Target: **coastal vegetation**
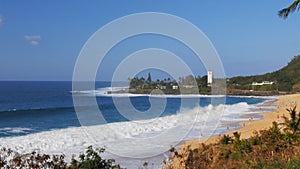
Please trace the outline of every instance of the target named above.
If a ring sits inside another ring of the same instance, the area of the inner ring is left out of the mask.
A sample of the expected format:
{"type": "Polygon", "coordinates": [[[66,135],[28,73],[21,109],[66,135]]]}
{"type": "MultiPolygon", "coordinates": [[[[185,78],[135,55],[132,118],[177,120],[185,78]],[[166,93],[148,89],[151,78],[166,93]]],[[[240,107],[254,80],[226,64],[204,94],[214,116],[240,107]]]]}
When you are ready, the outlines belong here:
{"type": "Polygon", "coordinates": [[[211,89],[207,85],[207,76],[199,77],[201,76],[195,77],[191,75],[190,75],[183,77],[179,77],[178,81],[175,80],[170,78],[166,78],[162,80],[158,79],[156,81],[152,81],[150,72],[149,74],[148,72],[148,76],[146,80],[144,77],[138,78],[140,77],[135,77],[131,79],[129,79],[130,81],[129,90],[131,93],[144,94],[150,94],[154,89],[158,89],[163,91],[166,94],[195,94],[199,93],[204,94],[209,94],[211,89]]]}
{"type": "Polygon", "coordinates": [[[104,159],[100,156],[105,150],[102,148],[98,149],[93,149],[93,147],[89,146],[85,153],[80,153],[78,159],[73,158],[71,163],[69,165],[65,160],[65,155],[55,155],[41,154],[34,152],[26,154],[19,154],[10,149],[2,147],[0,151],[0,168],[9,169],[16,169],[14,168],[25,169],[29,168],[32,169],[121,169],[120,165],[115,164],[115,159],[104,159]]]}
{"type": "MultiPolygon", "coordinates": [[[[295,93],[300,92],[300,55],[293,58],[287,65],[279,70],[261,75],[245,76],[240,76],[229,78],[227,80],[227,94],[240,95],[276,95],[282,93],[295,93]]],[[[135,77],[131,79],[129,78],[130,83],[129,88],[129,93],[144,94],[150,94],[154,89],[158,89],[162,90],[166,94],[211,94],[211,87],[207,83],[207,75],[195,77],[190,75],[184,77],[180,77],[177,81],[170,78],[166,78],[162,80],[158,79],[155,81],[152,80],[150,72],[147,78],[141,77],[135,77]]],[[[215,82],[219,79],[214,79],[215,82]]]]}
{"type": "Polygon", "coordinates": [[[267,73],[262,75],[252,76],[239,76],[231,78],[227,80],[227,85],[229,90],[235,89],[244,90],[266,91],[273,91],[294,92],[292,93],[300,92],[300,55],[298,55],[293,58],[288,64],[288,65],[279,70],[275,71],[271,73],[267,73]],[[273,84],[269,85],[253,86],[252,83],[255,82],[263,82],[265,81],[274,82],[273,84]]]}
{"type": "Polygon", "coordinates": [[[296,112],[296,107],[294,107],[286,110],[289,112],[290,117],[283,117],[285,122],[281,123],[273,122],[273,126],[268,129],[255,132],[253,136],[247,139],[239,139],[242,133],[234,132],[232,136],[226,135],[221,136],[217,143],[207,145],[203,143],[196,148],[192,149],[189,145],[180,151],[176,151],[173,147],[170,151],[174,153],[171,163],[166,169],[185,168],[191,168],[195,169],[206,168],[257,168],[265,169],[272,168],[288,168],[292,169],[300,168],[300,112],[296,112]]]}

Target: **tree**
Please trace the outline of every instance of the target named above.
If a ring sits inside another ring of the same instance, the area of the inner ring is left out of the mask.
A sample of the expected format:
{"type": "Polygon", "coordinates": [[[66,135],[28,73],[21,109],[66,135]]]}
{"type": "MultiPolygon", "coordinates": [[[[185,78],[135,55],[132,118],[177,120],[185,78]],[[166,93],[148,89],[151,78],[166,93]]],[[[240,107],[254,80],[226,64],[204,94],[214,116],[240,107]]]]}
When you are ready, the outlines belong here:
{"type": "Polygon", "coordinates": [[[148,74],[147,83],[150,84],[151,84],[152,80],[151,78],[151,74],[149,72],[148,74]]]}
{"type": "Polygon", "coordinates": [[[288,7],[283,9],[278,12],[278,15],[283,18],[287,18],[290,13],[295,11],[298,7],[299,10],[300,3],[299,5],[300,1],[300,0],[296,0],[288,7]]]}

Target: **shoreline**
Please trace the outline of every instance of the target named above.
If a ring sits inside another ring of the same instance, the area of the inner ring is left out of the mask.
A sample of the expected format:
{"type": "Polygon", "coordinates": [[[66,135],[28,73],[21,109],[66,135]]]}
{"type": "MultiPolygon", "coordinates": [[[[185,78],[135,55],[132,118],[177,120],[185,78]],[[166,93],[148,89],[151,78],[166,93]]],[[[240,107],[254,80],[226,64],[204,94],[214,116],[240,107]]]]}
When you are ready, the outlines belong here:
{"type": "MultiPolygon", "coordinates": [[[[28,145],[33,146],[32,148],[37,151],[41,152],[50,153],[63,153],[68,156],[66,157],[70,157],[73,155],[71,154],[76,154],[81,151],[81,152],[85,150],[84,147],[91,145],[84,139],[81,140],[82,136],[78,130],[82,130],[84,128],[69,128],[67,129],[63,129],[59,130],[62,135],[57,135],[57,130],[41,133],[33,135],[21,136],[22,140],[26,140],[24,144],[23,144],[19,142],[17,144],[13,144],[15,148],[22,152],[27,152],[24,150],[28,150],[28,145]],[[40,144],[41,140],[45,142],[51,142],[48,144],[40,144]],[[55,135],[56,139],[56,140],[52,140],[52,139],[55,135]],[[64,140],[69,140],[65,143],[64,140]],[[56,146],[51,146],[51,145],[55,145],[56,146]]],[[[131,165],[135,162],[139,163],[140,165],[140,160],[128,162],[127,159],[115,158],[120,164],[124,164],[131,165]]],[[[165,156],[162,157],[150,159],[154,161],[153,163],[161,165],[160,164],[161,162],[165,156]]],[[[11,144],[13,140],[13,142],[16,143],[16,139],[3,139],[1,140],[5,140],[11,144]]],[[[237,97],[250,97],[248,96],[234,96],[237,97]]],[[[88,136],[83,136],[88,139],[88,136]]],[[[259,115],[258,112],[255,116],[259,115]]],[[[238,126],[238,122],[234,122],[237,124],[238,126]]],[[[199,143],[198,143],[194,145],[199,145],[199,143]]],[[[268,96],[265,98],[269,98],[268,96]]],[[[92,146],[96,146],[98,145],[94,145],[92,146]]],[[[261,97],[258,96],[260,99],[261,97]]],[[[269,99],[272,100],[274,99],[269,99]]]]}
{"type": "Polygon", "coordinates": [[[214,95],[208,94],[150,94],[132,93],[109,93],[111,94],[106,93],[102,94],[104,93],[91,92],[97,96],[110,97],[145,97],[143,96],[152,97],[165,97],[169,98],[173,97],[178,98],[185,98],[193,97],[191,98],[198,97],[232,97],[249,98],[269,98],[278,97],[278,95],[237,95],[223,94],[225,95],[219,94],[214,95]]]}
{"type": "MultiPolygon", "coordinates": [[[[217,142],[224,134],[231,136],[233,136],[233,132],[237,132],[241,133],[241,139],[245,139],[249,138],[253,136],[254,132],[258,132],[261,130],[267,129],[271,127],[272,126],[272,122],[276,121],[280,123],[281,122],[283,122],[283,116],[289,116],[288,112],[286,110],[287,108],[291,108],[298,105],[300,106],[300,94],[292,94],[288,95],[283,95],[279,96],[277,100],[269,105],[268,106],[272,105],[276,106],[275,110],[270,112],[266,112],[258,113],[257,115],[263,117],[259,120],[251,120],[243,122],[238,123],[240,127],[237,129],[231,130],[223,134],[219,135],[211,136],[207,138],[190,140],[184,141],[184,143],[179,145],[180,150],[179,151],[188,147],[192,148],[192,149],[196,148],[201,144],[203,143],[208,144],[213,144],[217,142]]],[[[299,111],[300,107],[297,107],[297,111],[299,111]]]]}

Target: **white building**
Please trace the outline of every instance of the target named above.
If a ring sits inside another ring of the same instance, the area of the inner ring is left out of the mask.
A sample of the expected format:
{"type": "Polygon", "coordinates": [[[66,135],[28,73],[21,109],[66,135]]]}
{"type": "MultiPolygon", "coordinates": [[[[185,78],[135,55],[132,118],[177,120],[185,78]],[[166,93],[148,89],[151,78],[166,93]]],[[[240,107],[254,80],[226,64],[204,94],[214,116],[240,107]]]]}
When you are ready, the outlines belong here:
{"type": "Polygon", "coordinates": [[[177,85],[173,85],[172,88],[173,90],[177,90],[178,88],[178,86],[177,85]]]}
{"type": "Polygon", "coordinates": [[[254,82],[253,81],[252,86],[256,86],[269,85],[273,85],[274,83],[275,82],[264,81],[260,83],[254,82]]]}
{"type": "Polygon", "coordinates": [[[208,71],[207,76],[207,86],[211,86],[213,81],[213,72],[212,71],[208,71]]]}

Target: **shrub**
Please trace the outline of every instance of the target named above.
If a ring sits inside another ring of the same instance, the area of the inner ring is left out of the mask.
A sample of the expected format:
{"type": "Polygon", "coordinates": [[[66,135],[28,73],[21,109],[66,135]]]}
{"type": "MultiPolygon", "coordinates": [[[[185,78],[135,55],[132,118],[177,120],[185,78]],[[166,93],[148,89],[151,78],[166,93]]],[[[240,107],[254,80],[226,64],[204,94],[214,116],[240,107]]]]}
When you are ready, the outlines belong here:
{"type": "Polygon", "coordinates": [[[104,169],[119,169],[120,167],[119,165],[115,165],[115,160],[113,159],[104,159],[99,155],[105,151],[105,149],[103,148],[98,148],[94,150],[92,146],[89,146],[85,153],[80,154],[79,157],[79,161],[73,158],[71,164],[70,168],[73,169],[95,169],[99,168],[104,169]]]}
{"type": "Polygon", "coordinates": [[[9,149],[2,147],[0,153],[0,167],[3,168],[7,169],[20,168],[28,168],[35,169],[46,168],[63,169],[67,168],[67,163],[64,161],[65,157],[64,155],[55,155],[51,156],[46,154],[41,155],[41,154],[34,152],[26,154],[19,154],[9,149]]]}
{"type": "Polygon", "coordinates": [[[55,155],[51,156],[46,154],[41,154],[34,152],[26,154],[19,154],[9,149],[3,147],[0,151],[0,168],[7,169],[23,168],[38,169],[47,169],[51,168],[56,169],[120,169],[121,167],[115,164],[115,159],[104,159],[100,156],[105,150],[102,148],[93,150],[92,146],[89,146],[85,153],[79,154],[79,161],[73,158],[71,163],[69,166],[65,161],[65,155],[55,155]]]}
{"type": "Polygon", "coordinates": [[[223,135],[222,139],[220,141],[221,144],[225,144],[225,145],[229,144],[232,140],[230,136],[228,135],[223,135]]]}
{"type": "Polygon", "coordinates": [[[294,108],[287,109],[290,115],[290,118],[286,117],[282,117],[284,118],[284,123],[281,123],[285,126],[284,130],[286,134],[291,134],[288,136],[291,136],[291,139],[296,139],[298,135],[299,137],[300,131],[300,111],[297,115],[296,106],[292,107],[294,108]]]}

